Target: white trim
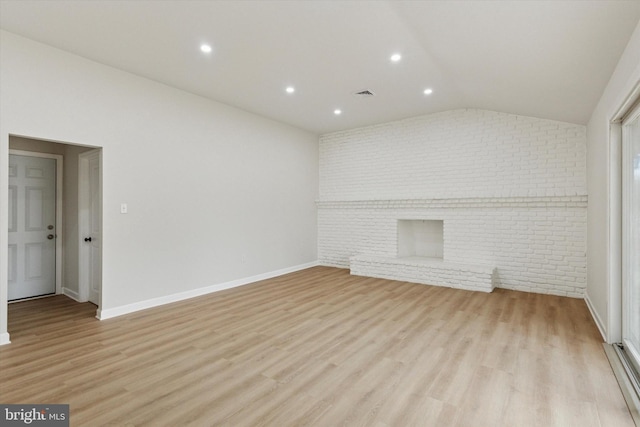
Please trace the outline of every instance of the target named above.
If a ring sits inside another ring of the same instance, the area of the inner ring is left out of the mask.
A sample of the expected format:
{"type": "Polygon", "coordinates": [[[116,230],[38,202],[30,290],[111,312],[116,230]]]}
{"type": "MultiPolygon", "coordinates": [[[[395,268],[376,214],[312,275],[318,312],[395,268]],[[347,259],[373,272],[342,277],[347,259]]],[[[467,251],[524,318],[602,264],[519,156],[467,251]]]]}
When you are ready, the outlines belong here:
{"type": "Polygon", "coordinates": [[[15,155],[31,157],[52,159],[56,160],[56,218],[55,233],[56,237],[55,248],[55,294],[61,294],[62,292],[63,248],[63,229],[62,231],[63,217],[63,155],[55,154],[9,149],[9,155],[15,155]]]}
{"type": "Polygon", "coordinates": [[[609,131],[609,205],[607,215],[609,237],[606,243],[606,249],[608,262],[607,313],[608,333],[604,341],[610,344],[622,341],[622,267],[621,263],[622,253],[622,128],[619,123],[611,123],[609,131]]]}
{"type": "Polygon", "coordinates": [[[79,293],[66,287],[63,287],[62,292],[64,295],[78,302],[82,302],[79,297],[79,293]]]}
{"type": "Polygon", "coordinates": [[[587,291],[585,295],[584,299],[587,306],[596,325],[604,341],[607,342],[607,333],[606,328],[602,320],[593,306],[590,298],[587,291]]]}
{"type": "Polygon", "coordinates": [[[10,343],[8,329],[8,248],[4,242],[8,241],[8,166],[9,134],[5,132],[0,132],[0,242],[3,242],[0,246],[0,344],[6,344],[10,343]]]}
{"type": "Polygon", "coordinates": [[[4,332],[6,333],[0,333],[0,345],[4,345],[9,344],[11,343],[10,338],[10,336],[8,332],[4,332]]]}
{"type": "Polygon", "coordinates": [[[192,290],[155,298],[104,310],[98,309],[96,317],[101,320],[107,319],[135,312],[142,310],[167,304],[208,294],[245,285],[272,278],[313,267],[318,266],[319,262],[315,261],[257,275],[218,284],[192,290]]]}
{"type": "Polygon", "coordinates": [[[633,86],[627,95],[620,104],[620,106],[616,112],[615,112],[611,121],[613,123],[619,123],[626,119],[628,115],[635,106],[640,99],[640,80],[638,80],[633,86]]]}

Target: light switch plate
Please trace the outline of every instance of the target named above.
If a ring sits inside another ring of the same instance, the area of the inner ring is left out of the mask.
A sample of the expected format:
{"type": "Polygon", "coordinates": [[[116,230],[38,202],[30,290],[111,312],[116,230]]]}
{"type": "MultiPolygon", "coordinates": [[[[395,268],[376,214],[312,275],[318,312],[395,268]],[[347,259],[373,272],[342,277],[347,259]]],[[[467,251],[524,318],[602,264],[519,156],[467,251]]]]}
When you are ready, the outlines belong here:
{"type": "Polygon", "coordinates": [[[128,207],[126,203],[122,203],[120,207],[120,213],[122,214],[126,214],[128,211],[128,207]]]}

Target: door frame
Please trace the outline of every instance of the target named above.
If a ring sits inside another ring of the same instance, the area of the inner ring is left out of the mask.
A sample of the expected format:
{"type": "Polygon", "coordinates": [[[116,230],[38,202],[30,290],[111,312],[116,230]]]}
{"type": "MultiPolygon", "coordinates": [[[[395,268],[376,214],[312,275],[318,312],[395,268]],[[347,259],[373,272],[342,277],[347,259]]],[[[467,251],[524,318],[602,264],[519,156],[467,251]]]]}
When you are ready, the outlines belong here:
{"type": "Polygon", "coordinates": [[[622,122],[640,100],[640,80],[635,82],[626,96],[621,100],[618,108],[611,116],[609,127],[609,172],[608,176],[609,182],[608,190],[609,196],[607,213],[608,229],[608,239],[606,243],[608,264],[607,273],[607,316],[605,329],[599,326],[607,344],[612,344],[622,342],[623,316],[623,269],[622,260],[623,256],[622,249],[624,244],[623,227],[623,184],[622,180],[623,172],[623,133],[622,122]]]}
{"type": "Polygon", "coordinates": [[[623,133],[622,138],[622,225],[622,258],[621,256],[622,275],[622,343],[625,344],[625,349],[634,356],[632,361],[636,370],[640,370],[638,363],[640,358],[636,348],[628,344],[626,339],[630,326],[630,312],[632,309],[631,288],[632,284],[630,275],[633,263],[631,251],[632,244],[629,232],[632,230],[631,217],[631,203],[633,187],[631,182],[633,172],[632,167],[629,163],[632,155],[632,150],[631,141],[629,141],[629,131],[628,126],[632,120],[640,120],[640,101],[636,103],[625,116],[621,124],[623,133]]]}
{"type": "MultiPolygon", "coordinates": [[[[90,289],[90,282],[89,277],[91,273],[90,264],[90,249],[87,245],[83,245],[81,240],[87,232],[89,224],[89,208],[91,200],[89,181],[89,162],[90,158],[96,155],[98,156],[100,170],[99,174],[98,197],[101,201],[100,206],[100,221],[102,222],[103,213],[102,202],[102,148],[97,148],[79,154],[78,159],[78,235],[79,242],[78,263],[78,279],[79,301],[85,302],[89,300],[90,289]]],[[[98,319],[102,304],[102,279],[101,282],[97,313],[98,319]]],[[[102,237],[100,243],[102,253],[102,237]]],[[[100,262],[102,263],[102,255],[100,262]]]]}
{"type": "MultiPolygon", "coordinates": [[[[62,278],[63,256],[63,234],[62,230],[63,218],[63,155],[10,149],[9,150],[9,155],[14,155],[53,159],[56,161],[56,204],[55,213],[56,217],[55,234],[56,238],[55,247],[55,294],[62,294],[62,278]]],[[[23,301],[26,299],[21,299],[14,302],[23,301]]],[[[12,303],[12,300],[7,303],[12,303]]]]}

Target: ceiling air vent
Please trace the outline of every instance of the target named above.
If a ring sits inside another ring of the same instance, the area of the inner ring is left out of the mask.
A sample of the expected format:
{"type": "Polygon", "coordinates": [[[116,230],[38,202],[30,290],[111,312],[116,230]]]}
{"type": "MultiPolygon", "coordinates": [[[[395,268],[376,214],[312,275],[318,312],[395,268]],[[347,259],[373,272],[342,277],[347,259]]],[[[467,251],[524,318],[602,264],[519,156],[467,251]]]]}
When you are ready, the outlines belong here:
{"type": "Polygon", "coordinates": [[[364,98],[372,97],[375,96],[373,92],[369,90],[363,90],[355,92],[354,91],[354,96],[364,98]]]}

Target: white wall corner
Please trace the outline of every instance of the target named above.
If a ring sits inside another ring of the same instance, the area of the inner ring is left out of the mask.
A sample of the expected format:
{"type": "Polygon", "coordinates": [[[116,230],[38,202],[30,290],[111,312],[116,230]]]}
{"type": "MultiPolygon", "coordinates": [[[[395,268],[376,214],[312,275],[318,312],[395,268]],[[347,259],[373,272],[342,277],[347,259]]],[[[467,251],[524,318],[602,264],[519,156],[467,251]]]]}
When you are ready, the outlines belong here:
{"type": "Polygon", "coordinates": [[[588,291],[585,291],[585,295],[584,299],[594,321],[604,341],[610,344],[607,338],[607,331],[606,326],[597,312],[594,307],[591,301],[589,296],[588,291]]]}
{"type": "Polygon", "coordinates": [[[208,294],[249,284],[260,281],[280,276],[320,265],[318,260],[311,262],[281,269],[257,275],[231,281],[165,296],[107,309],[98,309],[96,315],[99,320],[104,320],[143,310],[208,294]]]}
{"type": "Polygon", "coordinates": [[[6,333],[0,333],[0,345],[10,344],[10,336],[8,332],[4,332],[6,333]]]}
{"type": "Polygon", "coordinates": [[[66,296],[76,301],[77,302],[87,302],[85,301],[81,301],[80,297],[78,293],[78,292],[72,290],[66,287],[63,287],[62,289],[62,293],[66,296]]]}

